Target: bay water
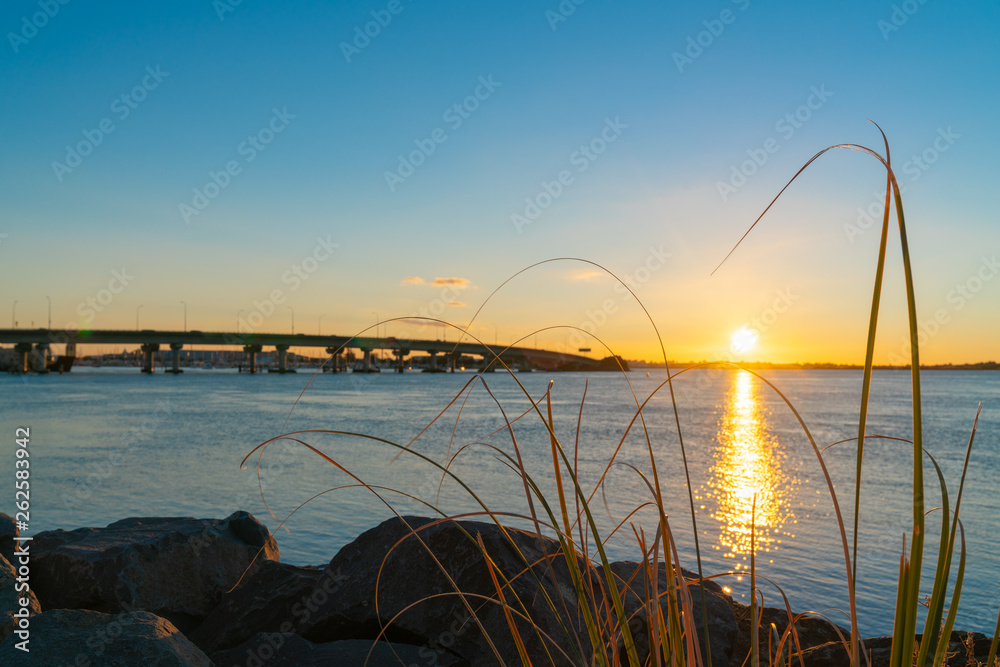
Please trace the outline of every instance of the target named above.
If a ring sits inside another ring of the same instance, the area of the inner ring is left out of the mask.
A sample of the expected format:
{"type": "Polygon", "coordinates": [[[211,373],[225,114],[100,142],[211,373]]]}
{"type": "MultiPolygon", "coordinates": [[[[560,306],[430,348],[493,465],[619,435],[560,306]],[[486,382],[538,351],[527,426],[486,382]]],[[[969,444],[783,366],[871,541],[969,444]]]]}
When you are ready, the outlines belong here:
{"type": "MultiPolygon", "coordinates": [[[[705,574],[733,573],[716,580],[748,604],[751,533],[765,605],[780,606],[779,586],[797,611],[821,611],[846,627],[847,602],[844,549],[834,504],[810,438],[776,388],[798,411],[819,449],[834,484],[849,543],[852,535],[857,424],[862,372],[849,370],[691,370],[675,379],[676,417],[663,369],[628,373],[346,374],[241,375],[226,369],[188,369],[180,376],[140,374],[136,368],[77,368],[65,375],[0,376],[3,469],[13,477],[15,428],[31,428],[31,534],[50,529],[101,526],[131,516],[224,517],[239,509],[248,510],[276,532],[282,560],[296,564],[325,565],[345,543],[396,513],[409,514],[508,512],[501,520],[526,528],[529,509],[523,480],[511,467],[517,456],[554,506],[556,495],[544,396],[549,391],[556,434],[576,469],[612,559],[639,559],[638,531],[651,544],[657,525],[651,503],[651,449],[671,529],[685,569],[698,570],[687,479],[696,511],[698,545],[705,574]],[[297,431],[258,450],[241,469],[241,460],[263,442],[297,431]]],[[[992,633],[1000,600],[1000,517],[996,477],[1000,462],[1000,372],[924,371],[924,446],[941,468],[954,507],[964,456],[979,401],[983,406],[961,507],[968,564],[956,628],[992,633]]],[[[876,371],[867,433],[898,439],[867,438],[864,460],[858,565],[858,619],[865,636],[891,633],[896,579],[905,534],[911,534],[912,433],[909,371],[876,371]]],[[[942,504],[934,466],[924,457],[928,511],[942,504]]],[[[940,512],[929,512],[926,549],[936,550],[940,512]]],[[[1,510],[14,515],[12,489],[1,510]]]]}

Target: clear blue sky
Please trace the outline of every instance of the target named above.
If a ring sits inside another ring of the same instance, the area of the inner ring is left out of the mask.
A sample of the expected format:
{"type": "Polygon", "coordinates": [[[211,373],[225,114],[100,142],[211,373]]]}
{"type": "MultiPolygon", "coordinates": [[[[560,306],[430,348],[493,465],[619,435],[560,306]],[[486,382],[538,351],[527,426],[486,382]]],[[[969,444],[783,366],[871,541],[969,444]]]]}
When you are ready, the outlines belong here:
{"type": "MultiPolygon", "coordinates": [[[[882,147],[871,117],[888,132],[907,207],[922,318],[943,313],[925,348],[928,361],[973,361],[999,357],[1000,277],[991,259],[1000,249],[994,190],[996,177],[1000,7],[993,3],[908,2],[768,3],[538,2],[351,2],[264,3],[258,0],[151,3],[4,2],[0,51],[0,305],[1,326],[45,326],[49,296],[54,327],[134,328],[181,328],[185,301],[189,329],[232,330],[239,315],[262,331],[302,331],[352,334],[376,319],[430,313],[463,325],[494,287],[527,264],[550,257],[581,256],[634,279],[674,358],[720,358],[730,352],[730,334],[748,325],[760,338],[748,359],[860,361],[878,234],[855,225],[885,180],[877,162],[858,154],[834,154],[808,172],[718,275],[708,274],[794,171],[820,148],[844,141],[882,147]],[[531,221],[526,198],[544,206],[531,221]]],[[[639,310],[585,264],[548,265],[518,279],[484,310],[472,332],[506,341],[546,325],[591,323],[600,336],[629,358],[655,357],[655,339],[639,310]]],[[[898,246],[894,241],[880,359],[899,353],[902,328],[898,246]]],[[[574,347],[576,342],[562,332],[540,335],[539,345],[574,347]]],[[[436,330],[399,324],[410,335],[436,337],[436,330]]]]}

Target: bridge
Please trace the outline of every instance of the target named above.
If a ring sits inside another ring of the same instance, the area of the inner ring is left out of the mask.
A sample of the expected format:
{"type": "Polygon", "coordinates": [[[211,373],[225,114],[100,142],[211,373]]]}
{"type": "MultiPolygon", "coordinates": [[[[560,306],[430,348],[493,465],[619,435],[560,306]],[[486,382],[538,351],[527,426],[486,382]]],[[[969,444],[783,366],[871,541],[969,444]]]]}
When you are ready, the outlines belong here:
{"type": "Polygon", "coordinates": [[[412,352],[424,352],[430,356],[430,370],[445,371],[437,366],[439,355],[449,370],[454,371],[457,360],[462,356],[480,356],[483,360],[482,370],[489,371],[499,365],[496,360],[501,359],[507,366],[521,370],[580,371],[619,370],[619,362],[627,369],[623,360],[612,357],[599,360],[584,356],[542,349],[484,344],[472,341],[459,343],[437,340],[398,339],[394,337],[353,337],[298,334],[143,330],[137,331],[115,330],[71,331],[40,329],[0,329],[0,344],[13,344],[16,354],[15,372],[26,372],[30,370],[29,356],[33,349],[45,358],[53,344],[66,344],[65,358],[74,358],[78,346],[88,344],[139,345],[143,355],[141,372],[153,373],[153,355],[164,345],[172,351],[170,373],[180,373],[180,351],[186,346],[242,346],[245,356],[245,367],[250,374],[258,371],[257,356],[266,347],[274,347],[277,354],[277,373],[289,372],[287,365],[287,352],[290,347],[322,347],[331,357],[332,372],[339,372],[346,368],[341,356],[346,349],[357,349],[363,353],[363,370],[371,370],[371,353],[375,350],[389,350],[396,358],[395,367],[397,372],[403,372],[405,357],[412,352]]]}

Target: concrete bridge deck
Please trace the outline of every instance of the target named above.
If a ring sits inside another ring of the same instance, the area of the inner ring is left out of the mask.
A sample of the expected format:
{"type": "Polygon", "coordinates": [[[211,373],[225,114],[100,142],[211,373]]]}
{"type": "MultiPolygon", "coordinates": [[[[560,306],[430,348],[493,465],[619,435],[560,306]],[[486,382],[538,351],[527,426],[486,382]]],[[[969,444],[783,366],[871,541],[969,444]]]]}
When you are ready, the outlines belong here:
{"type": "Polygon", "coordinates": [[[153,355],[163,344],[172,350],[172,368],[167,372],[179,372],[179,351],[185,346],[241,346],[246,354],[249,372],[256,372],[256,356],[266,346],[276,348],[278,360],[278,372],[285,372],[287,350],[291,347],[320,347],[333,356],[334,368],[339,370],[341,353],[349,348],[361,350],[368,367],[372,350],[391,350],[397,358],[397,370],[402,371],[404,357],[414,352],[423,352],[431,355],[432,367],[436,367],[437,356],[442,355],[446,363],[453,364],[462,355],[482,357],[486,367],[499,356],[509,366],[537,368],[547,370],[618,370],[617,364],[584,356],[534,348],[483,344],[474,341],[452,342],[439,340],[399,339],[392,337],[360,337],[295,334],[148,330],[109,330],[71,331],[40,329],[0,329],[0,344],[13,344],[20,355],[20,369],[28,370],[28,354],[33,348],[44,353],[53,345],[67,344],[67,355],[75,357],[76,346],[90,344],[139,345],[144,354],[143,372],[152,372],[153,355]]]}

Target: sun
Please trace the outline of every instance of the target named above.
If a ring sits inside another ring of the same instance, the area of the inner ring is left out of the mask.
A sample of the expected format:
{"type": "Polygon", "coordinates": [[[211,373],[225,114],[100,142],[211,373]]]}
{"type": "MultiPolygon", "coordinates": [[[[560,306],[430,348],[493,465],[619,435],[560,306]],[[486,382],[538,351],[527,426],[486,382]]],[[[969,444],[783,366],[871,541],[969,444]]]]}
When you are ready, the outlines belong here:
{"type": "Polygon", "coordinates": [[[758,333],[754,330],[748,327],[744,327],[733,333],[731,340],[731,347],[734,352],[741,353],[745,353],[753,350],[756,345],[758,338],[758,333]]]}

